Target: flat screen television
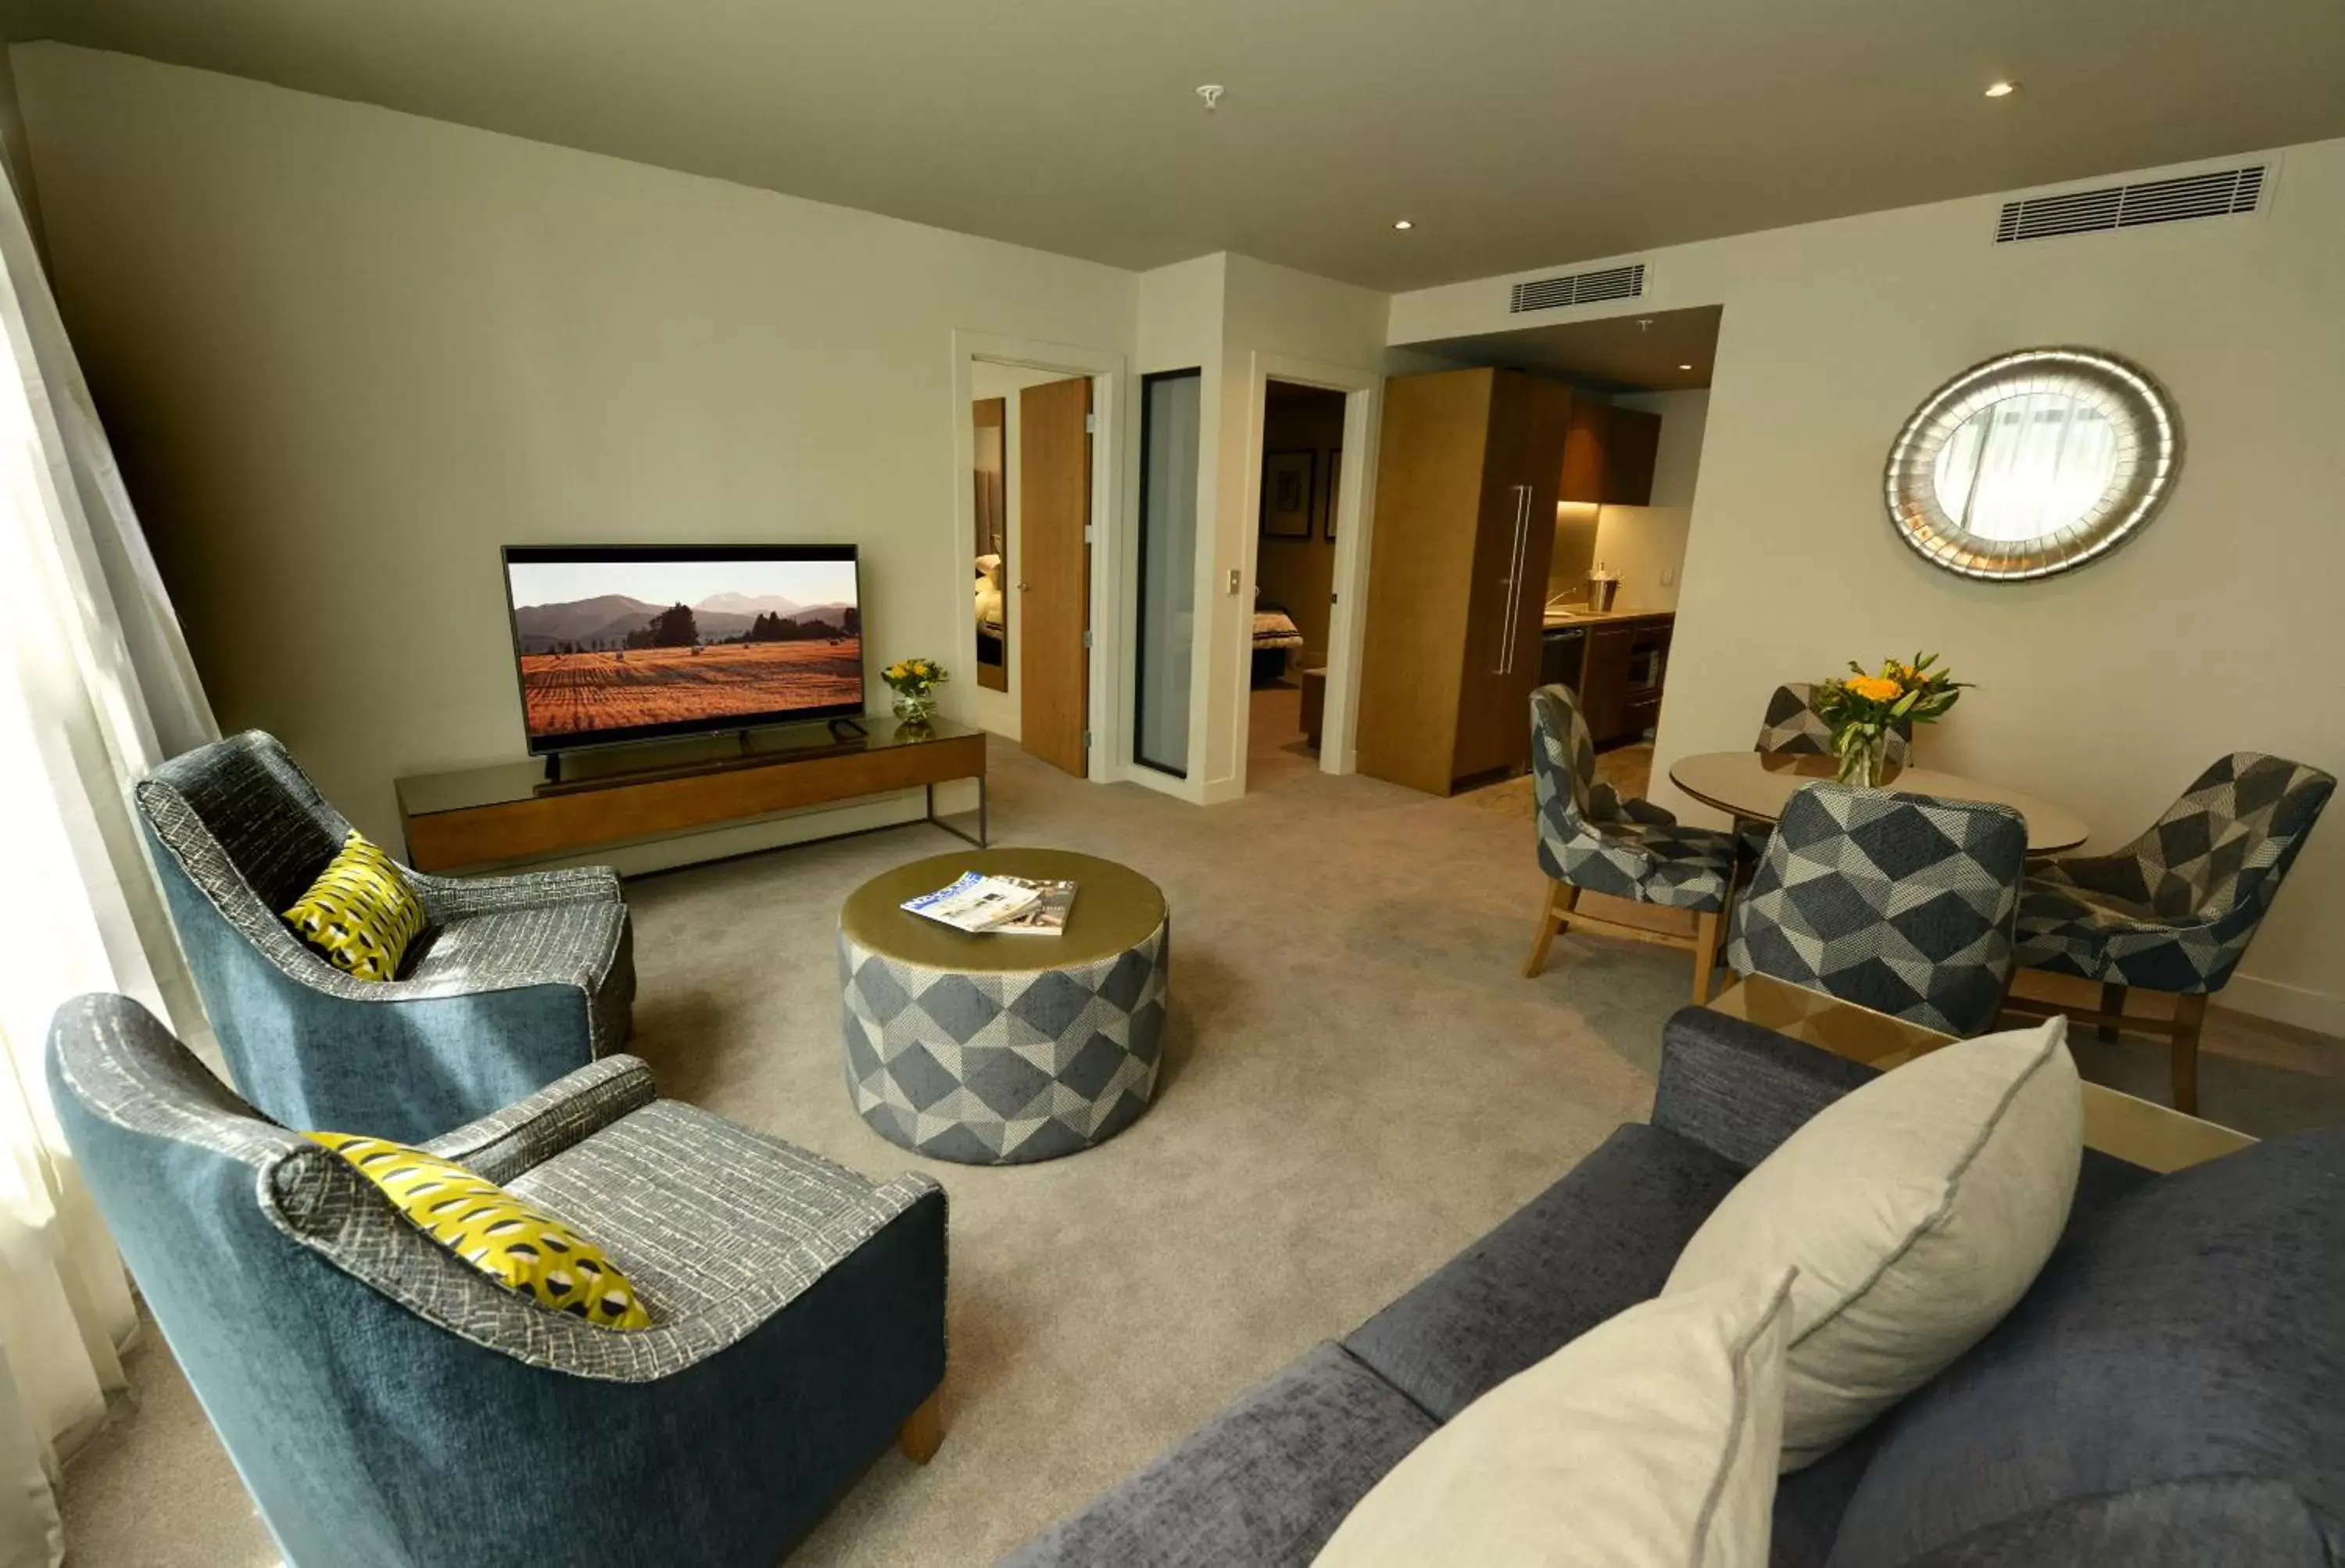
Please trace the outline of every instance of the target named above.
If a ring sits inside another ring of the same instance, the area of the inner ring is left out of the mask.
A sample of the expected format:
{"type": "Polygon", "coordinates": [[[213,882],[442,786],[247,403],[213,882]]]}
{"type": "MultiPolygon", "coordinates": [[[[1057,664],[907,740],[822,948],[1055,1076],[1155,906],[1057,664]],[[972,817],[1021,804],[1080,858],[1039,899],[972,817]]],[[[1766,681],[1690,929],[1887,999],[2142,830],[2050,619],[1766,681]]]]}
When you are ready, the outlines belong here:
{"type": "Polygon", "coordinates": [[[855,545],[507,546],[502,553],[513,647],[530,752],[534,755],[613,743],[852,715],[865,711],[858,564],[855,545]]]}

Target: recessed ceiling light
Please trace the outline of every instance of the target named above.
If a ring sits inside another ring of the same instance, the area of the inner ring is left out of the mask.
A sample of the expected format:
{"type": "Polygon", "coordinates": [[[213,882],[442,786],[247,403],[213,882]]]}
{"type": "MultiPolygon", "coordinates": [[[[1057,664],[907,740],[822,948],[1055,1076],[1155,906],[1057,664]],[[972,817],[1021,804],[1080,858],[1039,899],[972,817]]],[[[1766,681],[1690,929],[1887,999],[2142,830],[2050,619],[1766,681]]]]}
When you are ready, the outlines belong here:
{"type": "Polygon", "coordinates": [[[1690,363],[1680,363],[1677,368],[1682,372],[1691,372],[1695,367],[1690,363]]]}
{"type": "Polygon", "coordinates": [[[1397,231],[1408,231],[1413,229],[1415,226],[1413,220],[1406,219],[1399,219],[1393,221],[1392,228],[1397,231]]]}
{"type": "Polygon", "coordinates": [[[1999,98],[2010,96],[2016,90],[2017,84],[2010,81],[1997,81],[1985,87],[1984,96],[1992,98],[1999,98]]]}

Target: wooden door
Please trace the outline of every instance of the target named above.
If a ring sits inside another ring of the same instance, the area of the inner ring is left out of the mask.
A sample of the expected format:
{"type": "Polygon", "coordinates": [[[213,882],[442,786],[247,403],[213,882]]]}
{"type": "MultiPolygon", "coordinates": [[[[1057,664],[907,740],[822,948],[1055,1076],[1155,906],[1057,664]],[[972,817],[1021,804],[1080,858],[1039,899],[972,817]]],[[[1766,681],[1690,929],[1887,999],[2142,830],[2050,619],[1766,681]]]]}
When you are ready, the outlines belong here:
{"type": "Polygon", "coordinates": [[[1517,388],[1518,372],[1499,372],[1491,405],[1467,614],[1467,647],[1452,761],[1453,778],[1465,779],[1504,769],[1508,752],[1502,709],[1507,685],[1508,656],[1513,645],[1513,606],[1517,601],[1518,565],[1532,519],[1530,490],[1522,471],[1527,407],[1517,388]]]}
{"type": "Polygon", "coordinates": [[[1528,694],[1538,682],[1541,624],[1554,533],[1557,490],[1572,396],[1568,386],[1514,372],[1501,372],[1494,391],[1466,666],[1454,761],[1457,778],[1523,768],[1529,759],[1528,694]]]}
{"type": "Polygon", "coordinates": [[[1529,493],[1528,524],[1516,577],[1517,603],[1512,619],[1513,645],[1508,653],[1498,706],[1504,716],[1505,766],[1519,771],[1529,764],[1528,695],[1539,682],[1540,647],[1555,535],[1559,475],[1571,412],[1580,401],[1562,383],[1530,379],[1519,392],[1524,404],[1518,457],[1520,475],[1529,493]]]}
{"type": "Polygon", "coordinates": [[[1076,378],[1022,389],[1019,448],[1021,565],[1014,585],[1020,596],[1021,743],[1027,751],[1079,778],[1088,774],[1089,655],[1085,646],[1090,600],[1090,547],[1085,538],[1091,503],[1090,380],[1076,378]]]}
{"type": "Polygon", "coordinates": [[[1494,371],[1477,369],[1392,378],[1386,384],[1379,453],[1370,575],[1360,670],[1357,746],[1359,767],[1367,775],[1438,794],[1449,792],[1474,579],[1494,371]]]}

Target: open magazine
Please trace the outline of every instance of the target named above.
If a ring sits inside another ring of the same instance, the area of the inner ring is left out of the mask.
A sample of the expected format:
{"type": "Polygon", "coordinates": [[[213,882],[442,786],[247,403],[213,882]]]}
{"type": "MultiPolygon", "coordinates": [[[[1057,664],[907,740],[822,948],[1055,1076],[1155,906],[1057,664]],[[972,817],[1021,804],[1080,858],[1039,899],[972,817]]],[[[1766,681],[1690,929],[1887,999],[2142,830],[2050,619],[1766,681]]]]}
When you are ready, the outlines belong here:
{"type": "Polygon", "coordinates": [[[969,871],[946,887],[905,901],[901,906],[906,911],[968,932],[1004,932],[1018,934],[1057,935],[1063,931],[1076,891],[1075,882],[1030,880],[969,871]]]}
{"type": "Polygon", "coordinates": [[[1064,932],[1078,886],[1074,881],[1034,881],[1003,876],[999,881],[1013,883],[1036,892],[1036,901],[992,929],[1009,934],[1058,935],[1064,932]]]}

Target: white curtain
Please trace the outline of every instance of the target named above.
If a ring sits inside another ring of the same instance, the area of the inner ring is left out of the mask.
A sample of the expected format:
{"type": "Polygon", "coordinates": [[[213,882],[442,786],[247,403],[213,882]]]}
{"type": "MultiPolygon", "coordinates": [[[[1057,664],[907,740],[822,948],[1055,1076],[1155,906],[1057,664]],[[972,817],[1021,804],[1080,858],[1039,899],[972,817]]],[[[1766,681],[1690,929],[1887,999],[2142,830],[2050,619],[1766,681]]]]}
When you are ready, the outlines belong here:
{"type": "Polygon", "coordinates": [[[0,180],[0,319],[7,361],[0,369],[0,1568],[62,1562],[64,1547],[53,1492],[59,1457],[102,1425],[110,1398],[127,1392],[118,1355],[137,1327],[127,1280],[63,1141],[46,1088],[41,1059],[49,1019],[59,1003],[85,991],[116,991],[140,1000],[188,1039],[201,1035],[201,1016],[135,826],[129,785],[161,759],[218,733],[68,342],[13,188],[0,180]]]}

